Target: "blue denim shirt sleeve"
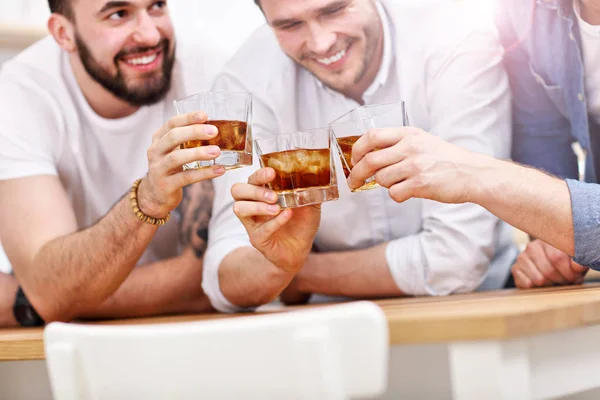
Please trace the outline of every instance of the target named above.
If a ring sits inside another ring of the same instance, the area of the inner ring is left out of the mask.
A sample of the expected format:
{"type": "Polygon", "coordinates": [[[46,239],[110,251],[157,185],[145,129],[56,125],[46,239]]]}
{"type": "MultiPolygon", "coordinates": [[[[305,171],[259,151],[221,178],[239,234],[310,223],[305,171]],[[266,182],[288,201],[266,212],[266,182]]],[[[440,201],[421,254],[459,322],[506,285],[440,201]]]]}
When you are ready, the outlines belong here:
{"type": "Polygon", "coordinates": [[[573,141],[570,122],[559,111],[555,102],[563,95],[561,89],[534,67],[531,57],[528,31],[517,32],[519,26],[530,27],[532,16],[526,12],[530,7],[521,0],[509,0],[499,8],[496,22],[501,43],[505,50],[504,65],[508,74],[512,94],[513,134],[512,157],[515,161],[542,169],[563,178],[578,178],[577,158],[570,146],[573,141]]]}
{"type": "Polygon", "coordinates": [[[579,181],[567,179],[566,181],[571,195],[572,211],[574,229],[575,251],[575,256],[574,260],[581,265],[587,266],[600,271],[600,185],[596,184],[584,183],[579,181]]]}

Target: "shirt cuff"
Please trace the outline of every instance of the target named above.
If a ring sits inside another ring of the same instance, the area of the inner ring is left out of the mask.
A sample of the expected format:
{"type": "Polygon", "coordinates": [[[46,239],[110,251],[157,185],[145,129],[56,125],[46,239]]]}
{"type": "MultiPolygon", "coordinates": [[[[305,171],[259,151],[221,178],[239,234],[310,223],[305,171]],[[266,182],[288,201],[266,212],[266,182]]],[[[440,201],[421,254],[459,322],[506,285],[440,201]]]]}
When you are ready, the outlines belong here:
{"type": "Polygon", "coordinates": [[[600,243],[597,241],[600,236],[600,185],[596,184],[586,183],[575,180],[567,179],[566,182],[570,192],[574,233],[575,251],[574,261],[582,265],[590,267],[600,271],[600,243]]]}
{"type": "Polygon", "coordinates": [[[419,272],[416,268],[398,268],[397,265],[406,265],[410,266],[417,265],[423,265],[424,261],[420,251],[421,247],[420,240],[418,235],[413,235],[388,243],[386,250],[386,259],[388,267],[396,285],[404,294],[417,296],[430,295],[435,295],[431,291],[427,290],[427,285],[424,274],[419,272]],[[403,251],[399,247],[414,249],[412,251],[403,251]]]}
{"type": "Polygon", "coordinates": [[[225,257],[232,252],[240,248],[250,246],[249,242],[239,239],[236,240],[231,239],[212,244],[208,247],[204,257],[204,263],[202,285],[203,290],[209,299],[210,303],[217,311],[225,313],[232,313],[246,311],[252,311],[256,308],[246,308],[240,307],[230,302],[221,291],[219,279],[219,271],[220,265],[225,257]]]}

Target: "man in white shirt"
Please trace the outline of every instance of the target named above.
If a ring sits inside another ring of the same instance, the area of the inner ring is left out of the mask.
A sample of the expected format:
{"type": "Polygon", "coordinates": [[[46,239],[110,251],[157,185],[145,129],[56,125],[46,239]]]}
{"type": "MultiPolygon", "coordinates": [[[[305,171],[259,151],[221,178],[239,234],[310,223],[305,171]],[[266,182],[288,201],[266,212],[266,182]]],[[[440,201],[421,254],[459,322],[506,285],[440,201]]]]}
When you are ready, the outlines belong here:
{"type": "MultiPolygon", "coordinates": [[[[477,26],[462,14],[460,5],[446,2],[406,4],[368,0],[260,0],[260,5],[269,25],[258,30],[231,60],[215,83],[216,89],[252,92],[254,97],[253,129],[257,138],[323,126],[357,106],[406,100],[410,122],[463,147],[506,158],[510,148],[510,115],[507,79],[501,65],[501,51],[492,29],[477,26]]],[[[229,190],[227,178],[214,187],[223,207],[216,210],[205,260],[203,287],[215,308],[225,312],[264,304],[281,294],[285,302],[304,302],[310,294],[358,298],[409,295],[440,295],[503,287],[515,254],[509,228],[477,205],[445,205],[416,199],[397,205],[383,189],[350,194],[338,163],[340,200],[319,206],[280,211],[273,193],[262,186],[274,177],[271,169],[260,170],[250,177],[247,184],[234,184],[235,212],[249,233],[249,239],[225,200],[229,190]]]]}
{"type": "Polygon", "coordinates": [[[220,152],[215,146],[183,150],[177,148],[185,141],[210,138],[218,133],[215,127],[205,124],[207,117],[203,112],[173,117],[172,99],[182,95],[183,81],[175,61],[175,41],[171,22],[165,1],[135,0],[124,2],[89,0],[49,0],[52,14],[47,24],[53,37],[38,42],[4,65],[0,77],[0,238],[19,281],[8,275],[0,274],[0,325],[39,325],[45,322],[78,318],[111,318],[209,310],[210,306],[201,289],[202,262],[214,191],[210,180],[225,173],[221,167],[184,171],[181,165],[197,159],[214,159],[220,152]],[[177,218],[169,219],[169,214],[182,202],[182,226],[177,228],[177,218]],[[182,187],[194,183],[194,196],[182,194],[182,187]]]}

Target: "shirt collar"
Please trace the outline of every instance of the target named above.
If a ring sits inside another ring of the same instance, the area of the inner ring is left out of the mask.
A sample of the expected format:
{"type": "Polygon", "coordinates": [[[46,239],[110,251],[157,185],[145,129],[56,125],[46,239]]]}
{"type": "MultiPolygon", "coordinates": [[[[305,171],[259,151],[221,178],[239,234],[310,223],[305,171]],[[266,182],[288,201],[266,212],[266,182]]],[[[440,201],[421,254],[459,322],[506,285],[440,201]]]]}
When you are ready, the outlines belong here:
{"type": "MultiPolygon", "coordinates": [[[[382,22],[383,32],[383,53],[381,66],[374,80],[364,93],[362,98],[371,96],[382,86],[386,84],[390,73],[393,62],[394,50],[391,31],[391,23],[386,11],[379,0],[376,5],[379,16],[382,22]]],[[[327,90],[332,90],[325,85],[321,80],[316,79],[320,88],[327,90]]]]}
{"type": "Polygon", "coordinates": [[[573,6],[574,12],[577,18],[579,25],[583,31],[591,35],[596,36],[600,36],[600,26],[590,24],[584,20],[581,16],[581,8],[579,0],[573,0],[573,6]]]}

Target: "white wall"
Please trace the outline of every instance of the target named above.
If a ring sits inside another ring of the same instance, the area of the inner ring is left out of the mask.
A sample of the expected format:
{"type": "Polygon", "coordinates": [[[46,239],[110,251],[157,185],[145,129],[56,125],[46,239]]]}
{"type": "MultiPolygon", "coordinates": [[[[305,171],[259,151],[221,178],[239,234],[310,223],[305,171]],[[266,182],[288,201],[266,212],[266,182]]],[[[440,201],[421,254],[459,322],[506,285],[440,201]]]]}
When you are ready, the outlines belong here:
{"type": "MultiPolygon", "coordinates": [[[[180,55],[185,56],[186,52],[203,52],[220,55],[226,58],[232,55],[254,29],[264,23],[264,19],[261,13],[252,0],[169,0],[168,4],[176,30],[179,43],[180,55]]],[[[46,21],[49,14],[47,0],[0,0],[0,24],[5,24],[45,29],[46,21]]],[[[0,47],[0,63],[16,54],[15,49],[4,49],[0,47]]]]}
{"type": "MultiPolygon", "coordinates": [[[[199,55],[209,57],[212,65],[211,71],[214,75],[250,34],[265,21],[261,13],[252,0],[169,0],[168,3],[175,26],[178,40],[178,56],[185,61],[188,55],[193,55],[195,59],[199,55]]],[[[0,0],[0,24],[6,24],[30,27],[45,27],[46,21],[49,14],[47,0],[0,0]]],[[[0,47],[0,65],[18,53],[19,49],[9,49],[0,47]]],[[[7,272],[11,268],[0,246],[0,272],[7,272]]]]}

